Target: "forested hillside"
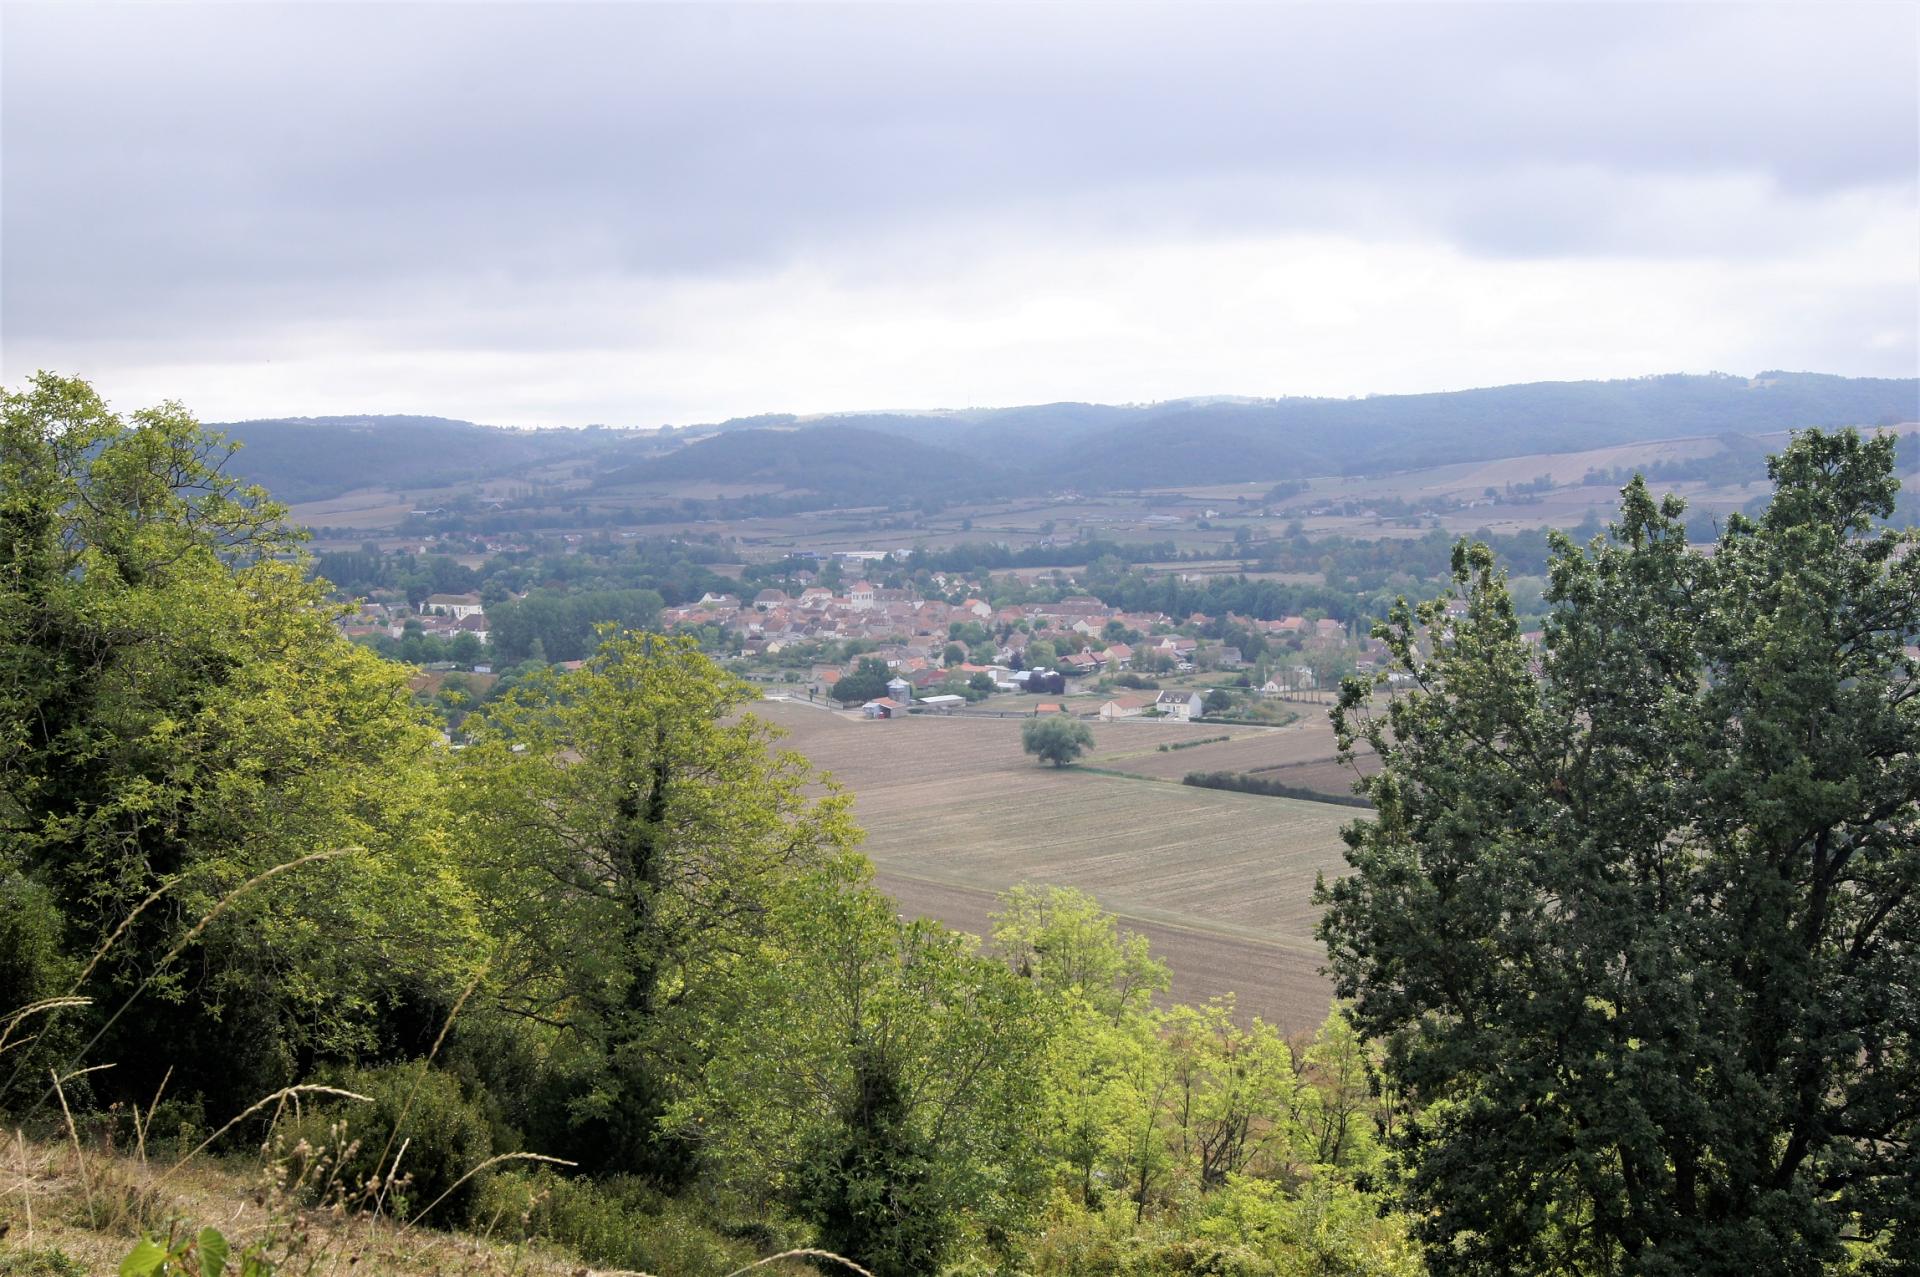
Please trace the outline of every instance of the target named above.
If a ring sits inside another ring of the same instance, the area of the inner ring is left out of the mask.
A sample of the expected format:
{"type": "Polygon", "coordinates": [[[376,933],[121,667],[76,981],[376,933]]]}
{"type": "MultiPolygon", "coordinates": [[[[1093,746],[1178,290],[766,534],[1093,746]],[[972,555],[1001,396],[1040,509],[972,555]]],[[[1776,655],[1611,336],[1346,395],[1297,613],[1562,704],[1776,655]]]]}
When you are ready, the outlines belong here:
{"type": "Polygon", "coordinates": [[[668,489],[686,483],[770,484],[808,497],[798,505],[861,505],[928,498],[981,500],[1068,489],[1095,492],[1183,483],[1234,482],[1404,470],[1444,463],[1675,437],[1760,434],[1814,426],[1870,425],[1920,419],[1920,382],[1771,372],[1754,377],[1671,375],[1619,381],[1538,383],[1453,392],[1344,399],[1208,400],[1127,407],[1071,403],[961,412],[848,414],[807,420],[772,414],[669,435],[594,429],[518,431],[419,417],[338,417],[228,423],[219,428],[245,445],[230,470],[296,503],[364,487],[431,487],[496,477],[523,477],[542,466],[584,461],[597,489],[668,489]]]}
{"type": "Polygon", "coordinates": [[[375,416],[291,418],[220,423],[216,428],[244,446],[227,466],[229,474],[269,488],[281,501],[296,502],[319,500],[361,487],[432,488],[498,476],[523,475],[535,468],[560,462],[598,458],[624,446],[641,452],[630,435],[606,430],[512,430],[435,417],[375,416]]]}
{"type": "Polygon", "coordinates": [[[1052,483],[1092,491],[1180,482],[1218,482],[1405,469],[1544,451],[1574,451],[1609,444],[1730,432],[1752,434],[1815,426],[1863,425],[1920,419],[1920,382],[1764,371],[1755,378],[1677,374],[1616,381],[1546,382],[1461,391],[1342,399],[1183,401],[1129,408],[1060,404],[927,418],[882,417],[874,426],[989,454],[1043,457],[1052,483]]]}
{"type": "Polygon", "coordinates": [[[667,488],[676,483],[771,484],[809,494],[825,504],[859,506],[937,495],[961,499],[1021,490],[1020,475],[947,448],[878,432],[863,418],[860,425],[822,425],[799,429],[749,429],[724,431],[657,458],[602,473],[595,483],[597,487],[652,486],[667,488]]]}

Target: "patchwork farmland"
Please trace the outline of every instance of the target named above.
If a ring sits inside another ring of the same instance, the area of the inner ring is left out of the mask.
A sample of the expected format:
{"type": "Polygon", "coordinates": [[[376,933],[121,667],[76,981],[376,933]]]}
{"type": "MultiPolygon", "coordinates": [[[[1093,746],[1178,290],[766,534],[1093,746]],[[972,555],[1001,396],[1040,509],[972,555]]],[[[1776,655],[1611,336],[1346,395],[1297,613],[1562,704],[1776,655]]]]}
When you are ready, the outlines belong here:
{"type": "MultiPolygon", "coordinates": [[[[1175,971],[1175,996],[1188,1000],[1235,992],[1243,1011],[1298,1029],[1324,1016],[1330,989],[1317,972],[1323,956],[1311,933],[1317,914],[1309,900],[1316,875],[1344,869],[1338,828],[1359,813],[1350,808],[1197,789],[1162,780],[1046,768],[1021,753],[1018,720],[910,718],[888,722],[861,721],[810,706],[767,701],[757,712],[790,732],[786,744],[806,754],[850,790],[881,884],[907,909],[977,933],[983,930],[996,893],[1021,882],[1074,886],[1088,892],[1148,939],[1175,971]]],[[[1127,763],[1130,755],[1177,760],[1205,753],[1205,747],[1160,754],[1157,744],[1218,733],[1202,724],[1093,723],[1097,756],[1127,763]]]]}

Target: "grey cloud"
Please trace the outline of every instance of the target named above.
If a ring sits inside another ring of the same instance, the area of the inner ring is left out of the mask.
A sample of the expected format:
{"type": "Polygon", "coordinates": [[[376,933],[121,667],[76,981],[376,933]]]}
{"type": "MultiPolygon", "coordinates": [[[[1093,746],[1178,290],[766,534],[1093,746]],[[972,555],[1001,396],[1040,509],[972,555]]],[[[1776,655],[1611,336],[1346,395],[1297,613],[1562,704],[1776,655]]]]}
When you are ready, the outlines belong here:
{"type": "Polygon", "coordinates": [[[897,6],[13,6],[5,11],[5,328],[50,337],[159,333],[308,308],[351,310],[359,286],[404,307],[409,280],[647,278],[749,269],[930,221],[980,218],[1179,228],[1198,235],[1295,228],[1370,227],[1445,237],[1472,252],[1496,255],[1697,252],[1739,236],[1789,236],[1820,220],[1803,210],[1851,190],[1911,191],[1916,180],[1915,10],[1905,6],[897,6]],[[1654,217],[1641,199],[1653,178],[1747,178],[1766,190],[1770,220],[1654,217]]]}

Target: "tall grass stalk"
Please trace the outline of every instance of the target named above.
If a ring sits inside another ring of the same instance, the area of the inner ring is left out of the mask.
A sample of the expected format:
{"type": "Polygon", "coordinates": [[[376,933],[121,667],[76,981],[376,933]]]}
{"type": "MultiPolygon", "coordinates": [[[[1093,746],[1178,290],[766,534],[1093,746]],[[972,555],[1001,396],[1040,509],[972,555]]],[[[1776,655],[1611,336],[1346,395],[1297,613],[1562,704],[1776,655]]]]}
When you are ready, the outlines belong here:
{"type": "Polygon", "coordinates": [[[28,1165],[23,1129],[16,1128],[16,1151],[19,1179],[16,1186],[23,1200],[27,1234],[27,1246],[30,1251],[34,1245],[35,1230],[31,1186],[33,1180],[28,1165]]]}
{"type": "Polygon", "coordinates": [[[527,1152],[509,1152],[491,1156],[470,1169],[424,1208],[410,1217],[403,1227],[409,1229],[474,1176],[498,1164],[510,1161],[532,1161],[571,1168],[577,1167],[578,1163],[542,1154],[527,1152]]]}
{"type": "Polygon", "coordinates": [[[726,1277],[741,1277],[754,1269],[782,1260],[793,1258],[824,1259],[838,1264],[863,1277],[875,1277],[872,1273],[860,1265],[833,1252],[815,1248],[796,1248],[765,1257],[730,1273],[726,1277]]]}
{"type": "Polygon", "coordinates": [[[17,1009],[0,1028],[0,1054],[30,1042],[32,1038],[24,1039],[20,1042],[9,1042],[12,1032],[28,1018],[36,1014],[47,1014],[70,1007],[90,1005],[93,1000],[89,998],[70,995],[40,1000],[17,1009]]]}
{"type": "Polygon", "coordinates": [[[143,1174],[148,1171],[148,1165],[145,1140],[162,1094],[171,1077],[173,1066],[169,1064],[156,1090],[143,1122],[138,1105],[133,1106],[133,1117],[139,1158],[143,1174]]]}
{"type": "Polygon", "coordinates": [[[58,1095],[60,1105],[87,1201],[89,1222],[97,1223],[92,1180],[75,1123],[65,1097],[61,1078],[57,1071],[49,1070],[54,1092],[58,1095]]]}
{"type": "Polygon", "coordinates": [[[189,1162],[239,1123],[271,1104],[284,1103],[288,1098],[304,1094],[321,1094],[363,1102],[371,1102],[371,1097],[339,1088],[317,1084],[300,1084],[279,1089],[262,1098],[235,1116],[171,1166],[153,1183],[156,1189],[189,1162]]]}

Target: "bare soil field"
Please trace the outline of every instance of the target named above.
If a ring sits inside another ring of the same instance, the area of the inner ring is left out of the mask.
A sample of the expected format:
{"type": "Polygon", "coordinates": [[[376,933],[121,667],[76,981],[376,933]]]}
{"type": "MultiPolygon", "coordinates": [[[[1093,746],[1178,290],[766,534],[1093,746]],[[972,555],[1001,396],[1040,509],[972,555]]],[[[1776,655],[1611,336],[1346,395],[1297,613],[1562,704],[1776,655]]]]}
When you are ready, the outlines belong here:
{"type": "MultiPolygon", "coordinates": [[[[1325,1013],[1329,989],[1316,973],[1323,956],[1311,933],[1317,914],[1309,899],[1316,875],[1345,869],[1338,829],[1358,813],[1349,808],[1198,789],[1174,783],[1043,767],[1021,753],[1018,720],[943,718],[861,721],[809,706],[767,701],[756,712],[790,731],[786,744],[806,754],[854,794],[856,817],[867,832],[866,850],[901,905],[979,931],[993,894],[1024,881],[1071,886],[1088,891],[1135,929],[1148,929],[1169,961],[1184,953],[1192,965],[1180,975],[1182,997],[1238,993],[1243,1011],[1297,1026],[1315,1022],[1325,1013]]],[[[1217,733],[1206,724],[1092,723],[1099,755],[1182,759],[1204,748],[1159,754],[1158,743],[1217,733]]]]}
{"type": "Polygon", "coordinates": [[[386,528],[399,523],[415,505],[401,494],[385,489],[362,489],[322,501],[297,504],[289,507],[290,520],[297,525],[366,528],[386,528]]]}

